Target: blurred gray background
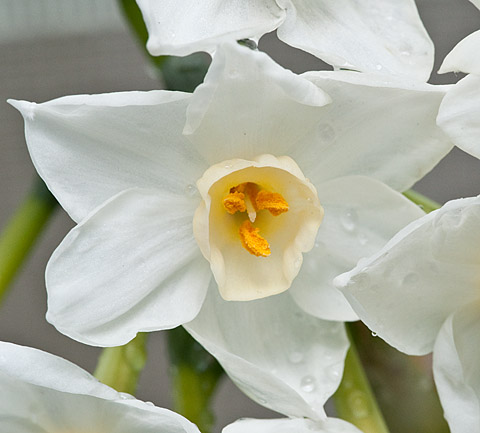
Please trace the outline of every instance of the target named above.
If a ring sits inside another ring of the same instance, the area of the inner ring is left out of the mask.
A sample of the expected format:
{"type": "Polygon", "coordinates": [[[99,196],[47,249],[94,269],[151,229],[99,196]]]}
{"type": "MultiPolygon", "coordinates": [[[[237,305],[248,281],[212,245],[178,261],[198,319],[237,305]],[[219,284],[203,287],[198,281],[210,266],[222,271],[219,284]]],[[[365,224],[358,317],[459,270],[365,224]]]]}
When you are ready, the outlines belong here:
{"type": "MultiPolygon", "coordinates": [[[[148,65],[139,47],[124,23],[114,0],[0,0],[0,204],[0,228],[4,226],[30,187],[34,174],[24,141],[23,121],[18,112],[4,102],[8,98],[23,99],[40,102],[68,94],[157,89],[159,84],[149,71],[148,65]]],[[[44,269],[49,256],[73,224],[60,208],[55,214],[13,285],[10,293],[1,308],[0,321],[0,339],[39,348],[66,358],[93,372],[100,349],[82,345],[63,336],[44,320],[46,308],[46,296],[44,284],[44,269]]],[[[480,28],[480,12],[467,0],[418,0],[417,4],[425,25],[436,46],[436,71],[444,57],[455,44],[468,34],[480,28]]],[[[456,149],[416,186],[417,190],[442,203],[450,199],[480,194],[480,162],[456,149]]],[[[149,360],[142,375],[137,397],[164,407],[171,407],[165,346],[162,333],[152,333],[149,340],[149,360]]],[[[218,432],[228,423],[240,417],[268,417],[273,414],[252,402],[225,378],[215,399],[218,432]]],[[[328,68],[317,59],[280,43],[272,33],[261,40],[260,47],[282,65],[296,72],[328,68]]],[[[460,77],[453,74],[439,76],[434,73],[430,82],[437,84],[453,83],[460,77]]]]}

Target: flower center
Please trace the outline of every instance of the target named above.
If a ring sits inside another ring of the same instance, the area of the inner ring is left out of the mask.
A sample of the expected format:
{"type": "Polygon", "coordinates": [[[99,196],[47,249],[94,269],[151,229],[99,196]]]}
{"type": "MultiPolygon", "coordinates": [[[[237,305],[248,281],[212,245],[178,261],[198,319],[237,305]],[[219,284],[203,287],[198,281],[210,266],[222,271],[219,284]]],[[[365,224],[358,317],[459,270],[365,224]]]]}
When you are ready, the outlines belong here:
{"type": "Polygon", "coordinates": [[[271,254],[270,246],[267,240],[259,234],[260,229],[253,226],[257,216],[257,212],[264,210],[269,211],[271,215],[276,216],[288,211],[289,207],[287,202],[281,194],[262,189],[256,184],[252,182],[244,182],[234,187],[230,188],[230,192],[223,200],[223,205],[226,211],[233,215],[238,212],[242,213],[247,212],[248,218],[240,225],[239,232],[239,236],[243,247],[251,254],[256,256],[267,257],[271,254]]]}
{"type": "Polygon", "coordinates": [[[302,254],[313,247],[323,213],[315,188],[305,177],[296,163],[287,156],[260,155],[250,160],[238,159],[224,161],[210,167],[196,183],[202,199],[195,213],[193,224],[194,235],[204,256],[209,262],[222,297],[227,300],[253,300],[280,293],[288,289],[301,268],[302,254]]]}

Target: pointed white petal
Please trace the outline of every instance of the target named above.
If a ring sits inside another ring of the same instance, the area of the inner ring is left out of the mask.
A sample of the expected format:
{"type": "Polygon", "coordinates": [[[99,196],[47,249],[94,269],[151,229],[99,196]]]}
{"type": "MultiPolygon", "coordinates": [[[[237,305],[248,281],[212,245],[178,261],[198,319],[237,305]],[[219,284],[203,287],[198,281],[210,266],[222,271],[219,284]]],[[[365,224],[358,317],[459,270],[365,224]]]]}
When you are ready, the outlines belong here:
{"type": "Polygon", "coordinates": [[[314,421],[300,418],[292,419],[285,418],[283,419],[241,419],[225,427],[221,433],[307,433],[311,432],[324,433],[362,433],[357,428],[343,420],[332,418],[328,418],[321,421],[314,421]]]}
{"type": "Polygon", "coordinates": [[[480,330],[480,303],[476,302],[459,310],[449,317],[441,329],[434,346],[434,356],[433,360],[435,381],[445,414],[452,433],[480,433],[480,346],[479,342],[480,330]]]}
{"type": "Polygon", "coordinates": [[[279,66],[264,53],[256,52],[239,45],[224,44],[216,53],[204,83],[195,90],[188,108],[185,131],[211,165],[226,160],[237,158],[250,160],[261,154],[287,155],[296,144],[317,122],[322,106],[329,102],[329,98],[322,90],[305,79],[279,66]]]}
{"type": "Polygon", "coordinates": [[[74,431],[90,432],[153,433],[160,431],[167,433],[199,433],[197,428],[183,417],[170,411],[139,401],[126,394],[121,394],[99,382],[85,371],[63,359],[38,350],[6,343],[0,343],[0,386],[6,398],[0,399],[0,431],[5,432],[40,433],[59,433],[74,431]]]}
{"type": "Polygon", "coordinates": [[[287,18],[278,30],[279,38],[289,44],[309,52],[337,67],[360,70],[366,72],[377,72],[408,77],[418,81],[427,81],[432,70],[434,47],[421,21],[414,0],[364,0],[360,2],[353,0],[322,1],[314,0],[279,0],[278,3],[287,9],[287,18]]]}
{"type": "Polygon", "coordinates": [[[476,157],[480,159],[480,76],[469,75],[457,83],[447,94],[442,102],[437,120],[438,124],[458,147],[476,157]]]}
{"type": "Polygon", "coordinates": [[[79,341],[92,345],[113,346],[123,344],[132,339],[138,331],[149,331],[175,327],[194,318],[202,304],[211,275],[208,264],[201,255],[192,233],[192,222],[195,204],[186,198],[151,191],[135,189],[122,192],[106,203],[70,232],[53,254],[47,267],[46,276],[48,296],[48,308],[47,319],[61,332],[79,341]]]}
{"type": "Polygon", "coordinates": [[[147,48],[152,55],[172,55],[183,56],[198,51],[214,51],[217,45],[223,41],[233,41],[246,38],[256,38],[275,29],[283,21],[285,13],[278,6],[274,0],[204,0],[200,2],[193,0],[183,1],[181,5],[175,0],[170,0],[159,2],[155,0],[137,0],[149,33],[147,48]]]}
{"type": "Polygon", "coordinates": [[[480,275],[478,271],[480,263],[480,197],[451,201],[441,208],[415,221],[399,232],[380,252],[358,264],[355,269],[337,278],[335,282],[342,289],[356,312],[369,328],[393,346],[408,354],[421,355],[430,352],[440,328],[448,316],[458,308],[479,298],[480,275]]]}
{"type": "Polygon", "coordinates": [[[357,316],[353,311],[341,292],[334,287],[333,280],[336,276],[353,268],[361,257],[370,256],[382,248],[392,236],[409,223],[425,214],[422,210],[402,195],[376,180],[359,176],[339,178],[322,184],[318,187],[319,198],[325,210],[325,216],[318,233],[314,250],[304,255],[302,267],[289,292],[301,308],[312,315],[329,320],[358,320],[357,316]]]}
{"type": "Polygon", "coordinates": [[[181,194],[188,185],[193,185],[207,167],[199,158],[192,146],[181,134],[185,119],[185,110],[190,95],[177,92],[153,91],[149,92],[128,92],[115,94],[70,96],[39,104],[22,101],[9,101],[24,115],[26,139],[32,159],[39,173],[62,205],[74,220],[78,222],[104,201],[124,189],[135,187],[156,188],[181,194]]]}
{"type": "Polygon", "coordinates": [[[315,419],[325,418],[323,406],[339,385],[343,369],[343,361],[349,344],[342,323],[323,321],[308,315],[298,308],[286,293],[259,300],[244,302],[224,301],[219,295],[216,287],[211,287],[201,311],[195,320],[185,325],[186,329],[211,353],[217,358],[234,382],[249,396],[262,405],[289,416],[303,416],[315,419]]]}
{"type": "Polygon", "coordinates": [[[326,180],[349,175],[364,175],[378,179],[400,192],[409,188],[433,168],[453,147],[449,140],[436,124],[436,118],[441,101],[447,90],[447,86],[435,86],[403,80],[398,80],[390,77],[341,71],[339,72],[312,72],[303,75],[328,93],[332,98],[332,103],[324,107],[317,127],[304,137],[290,156],[296,161],[310,180],[316,185],[326,180]]]}
{"type": "Polygon", "coordinates": [[[480,60],[478,54],[480,50],[480,30],[471,34],[458,43],[445,58],[438,72],[439,73],[456,72],[460,72],[476,74],[480,74],[480,60]]]}

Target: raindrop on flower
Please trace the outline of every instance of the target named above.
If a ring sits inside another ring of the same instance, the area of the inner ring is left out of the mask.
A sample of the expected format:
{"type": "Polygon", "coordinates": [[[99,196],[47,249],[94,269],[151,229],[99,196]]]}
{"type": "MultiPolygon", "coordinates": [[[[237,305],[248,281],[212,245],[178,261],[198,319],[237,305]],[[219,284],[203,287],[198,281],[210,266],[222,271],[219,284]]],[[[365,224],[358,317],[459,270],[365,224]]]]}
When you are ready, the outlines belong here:
{"type": "Polygon", "coordinates": [[[301,389],[305,392],[310,392],[314,391],[316,386],[316,382],[314,377],[310,375],[307,375],[302,378],[300,383],[301,389]]]}
{"type": "Polygon", "coordinates": [[[198,191],[196,187],[192,184],[190,184],[185,187],[185,191],[187,195],[187,196],[192,197],[196,196],[198,191]]]}
{"type": "Polygon", "coordinates": [[[356,229],[358,221],[358,216],[355,210],[351,209],[350,209],[342,216],[341,217],[341,223],[344,229],[348,232],[352,232],[356,229]]]}
{"type": "Polygon", "coordinates": [[[379,335],[375,332],[373,332],[370,334],[374,337],[377,337],[379,335]]]}

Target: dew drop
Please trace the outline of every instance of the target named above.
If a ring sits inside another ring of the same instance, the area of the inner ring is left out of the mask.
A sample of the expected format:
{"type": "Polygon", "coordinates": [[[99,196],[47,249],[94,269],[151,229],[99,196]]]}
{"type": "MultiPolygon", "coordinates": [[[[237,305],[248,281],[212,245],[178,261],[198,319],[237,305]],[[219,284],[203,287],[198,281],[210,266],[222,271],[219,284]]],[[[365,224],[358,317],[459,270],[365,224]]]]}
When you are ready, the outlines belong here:
{"type": "Polygon", "coordinates": [[[379,64],[376,65],[376,70],[380,71],[381,70],[383,69],[383,66],[379,64]]]}
{"type": "Polygon", "coordinates": [[[330,124],[324,123],[319,125],[318,130],[321,138],[323,142],[328,143],[330,143],[334,141],[336,137],[336,134],[334,129],[330,124]]]}
{"type": "Polygon", "coordinates": [[[335,380],[339,378],[340,376],[340,369],[338,365],[333,365],[329,367],[328,366],[327,373],[331,379],[335,380]]]}
{"type": "Polygon", "coordinates": [[[370,334],[374,337],[377,337],[379,335],[375,332],[373,332],[370,334]]]}
{"type": "Polygon", "coordinates": [[[304,358],[303,354],[295,351],[295,352],[290,353],[289,357],[289,361],[293,364],[298,364],[302,362],[304,358]]]}
{"type": "Polygon", "coordinates": [[[307,375],[302,378],[300,383],[301,389],[305,392],[310,392],[314,391],[316,386],[316,382],[314,377],[310,375],[307,375]]]}
{"type": "Polygon", "coordinates": [[[226,168],[227,170],[232,168],[232,164],[225,164],[224,166],[225,170],[226,168]]]}
{"type": "Polygon", "coordinates": [[[365,234],[361,233],[358,236],[358,242],[363,246],[367,244],[368,242],[368,238],[365,234]]]}
{"type": "Polygon", "coordinates": [[[419,278],[418,274],[411,272],[413,273],[409,273],[403,278],[402,282],[402,286],[409,286],[414,285],[418,282],[419,278]]]}
{"type": "Polygon", "coordinates": [[[348,232],[352,232],[356,229],[358,221],[358,216],[355,210],[351,209],[350,208],[341,218],[341,223],[344,229],[348,232]]]}
{"type": "Polygon", "coordinates": [[[196,196],[198,191],[196,187],[192,184],[190,184],[185,187],[185,191],[186,195],[190,197],[194,197],[196,196]]]}

